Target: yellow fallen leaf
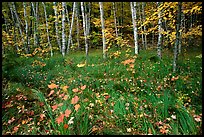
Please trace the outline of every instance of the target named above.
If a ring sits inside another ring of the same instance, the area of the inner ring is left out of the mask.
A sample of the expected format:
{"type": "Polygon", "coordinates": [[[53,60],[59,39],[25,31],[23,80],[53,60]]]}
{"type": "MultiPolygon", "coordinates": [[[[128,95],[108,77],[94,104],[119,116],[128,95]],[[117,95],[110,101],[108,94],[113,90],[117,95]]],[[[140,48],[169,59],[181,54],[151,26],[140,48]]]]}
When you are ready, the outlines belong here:
{"type": "Polygon", "coordinates": [[[77,67],[83,67],[87,64],[77,64],[77,67]]]}

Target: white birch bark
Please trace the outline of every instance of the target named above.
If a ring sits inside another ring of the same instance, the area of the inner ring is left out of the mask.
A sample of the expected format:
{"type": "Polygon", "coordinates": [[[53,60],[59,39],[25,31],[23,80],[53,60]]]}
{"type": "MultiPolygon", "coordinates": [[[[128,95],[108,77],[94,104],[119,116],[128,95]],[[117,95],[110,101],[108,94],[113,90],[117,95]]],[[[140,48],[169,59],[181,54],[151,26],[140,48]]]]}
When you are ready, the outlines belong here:
{"type": "Polygon", "coordinates": [[[78,6],[78,2],[75,4],[77,5],[76,8],[76,23],[77,27],[76,25],[77,29],[77,41],[78,49],[80,49],[80,45],[79,36],[79,31],[80,33],[79,28],[79,15],[78,6]]]}
{"type": "Polygon", "coordinates": [[[61,44],[59,36],[58,25],[58,15],[56,2],[53,2],[54,7],[55,19],[55,29],[57,40],[57,42],[61,53],[61,44]]]}
{"type": "Polygon", "coordinates": [[[88,46],[87,35],[86,31],[87,33],[86,27],[87,29],[86,24],[87,26],[86,22],[85,18],[86,20],[84,10],[83,2],[81,2],[81,8],[82,12],[83,24],[84,31],[85,43],[86,57],[88,57],[88,46]]]}
{"type": "Polygon", "coordinates": [[[49,28],[48,23],[47,16],[46,7],[44,2],[42,2],[44,9],[45,18],[46,24],[47,38],[50,49],[51,53],[51,58],[53,56],[52,47],[50,40],[49,34],[49,30],[48,26],[49,28]]]}
{"type": "Polygon", "coordinates": [[[136,18],[136,3],[135,1],[133,6],[133,2],[130,2],[131,9],[132,15],[133,28],[134,32],[133,30],[134,34],[134,38],[135,48],[135,54],[138,54],[138,40],[137,42],[138,37],[137,33],[136,18]]]}
{"type": "MultiPolygon", "coordinates": [[[[21,22],[16,11],[16,8],[14,2],[12,2],[13,10],[14,13],[17,21],[17,25],[19,28],[20,36],[21,34],[22,43],[24,43],[24,39],[22,31],[21,24],[20,25],[21,22]]],[[[24,46],[26,54],[28,53],[26,46],[25,48],[25,43],[24,46]]]]}
{"type": "MultiPolygon", "coordinates": [[[[65,4],[65,13],[67,16],[68,25],[69,31],[71,27],[71,23],[69,19],[69,14],[66,3],[65,4]]],[[[71,45],[73,45],[72,36],[71,37],[71,45]]],[[[68,32],[68,34],[69,34],[69,33],[68,32]]],[[[66,36],[67,38],[67,35],[66,36]]],[[[67,42],[68,42],[68,41],[67,40],[67,42]]]]}
{"type": "Polygon", "coordinates": [[[70,44],[71,40],[72,30],[74,22],[74,19],[76,7],[76,2],[74,2],[73,7],[73,11],[71,24],[70,29],[68,40],[67,54],[68,53],[69,53],[70,44]]]}
{"type": "MultiPolygon", "coordinates": [[[[144,35],[144,39],[145,49],[147,49],[147,38],[146,29],[146,25],[144,25],[144,33],[145,31],[144,35]]],[[[146,3],[142,2],[142,10],[143,22],[145,22],[146,17],[145,16],[145,12],[144,8],[145,4],[146,3]]]]}
{"type": "Polygon", "coordinates": [[[29,48],[28,41],[29,37],[28,39],[28,26],[27,15],[26,8],[26,4],[27,3],[23,2],[24,12],[24,16],[26,28],[25,29],[26,38],[25,42],[27,47],[27,54],[29,52],[29,48]]]}
{"type": "Polygon", "coordinates": [[[115,6],[115,2],[112,2],[113,6],[114,19],[114,23],[115,27],[116,38],[118,38],[118,34],[117,25],[116,12],[115,6]]]}
{"type": "Polygon", "coordinates": [[[105,29],[104,18],[103,7],[103,3],[101,2],[99,2],[100,9],[101,21],[102,31],[102,35],[103,39],[102,37],[103,41],[103,58],[106,59],[106,45],[105,41],[106,43],[105,38],[105,29]]]}
{"type": "MultiPolygon", "coordinates": [[[[184,18],[185,17],[184,14],[182,13],[182,7],[181,7],[181,26],[182,28],[185,28],[184,24],[185,25],[184,20],[186,19],[184,18]]],[[[180,32],[180,40],[179,41],[178,53],[180,54],[181,53],[181,46],[182,46],[182,31],[180,32]]],[[[182,5],[181,5],[182,6],[182,5]]]]}
{"type": "Polygon", "coordinates": [[[157,2],[158,8],[158,38],[157,51],[157,55],[161,60],[161,55],[162,57],[161,53],[161,49],[162,35],[161,34],[162,24],[161,11],[159,10],[160,4],[160,2],[157,2]]]}
{"type": "Polygon", "coordinates": [[[173,67],[173,72],[175,72],[177,68],[178,53],[178,47],[179,43],[180,39],[179,41],[180,35],[179,31],[180,29],[181,15],[181,10],[182,2],[178,2],[178,11],[176,25],[176,41],[174,47],[174,52],[173,67]]]}
{"type": "Polygon", "coordinates": [[[62,55],[65,56],[65,2],[62,2],[62,55]]]}

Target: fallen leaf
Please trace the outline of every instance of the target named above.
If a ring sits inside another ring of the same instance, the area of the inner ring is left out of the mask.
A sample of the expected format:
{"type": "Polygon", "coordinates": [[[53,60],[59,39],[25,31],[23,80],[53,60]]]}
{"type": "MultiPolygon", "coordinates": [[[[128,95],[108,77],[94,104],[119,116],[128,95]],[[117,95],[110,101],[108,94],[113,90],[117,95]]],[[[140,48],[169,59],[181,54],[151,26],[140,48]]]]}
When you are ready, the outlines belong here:
{"type": "Polygon", "coordinates": [[[54,89],[53,91],[52,89],[48,95],[48,97],[52,95],[54,93],[54,89]]]}
{"type": "Polygon", "coordinates": [[[83,67],[87,64],[77,64],[77,67],[83,67]]]}
{"type": "Polygon", "coordinates": [[[57,109],[58,105],[54,105],[53,107],[52,105],[52,110],[55,111],[57,109]]]}
{"type": "Polygon", "coordinates": [[[45,105],[44,104],[43,102],[39,102],[39,104],[41,107],[45,105]]]}
{"type": "Polygon", "coordinates": [[[81,107],[79,106],[81,105],[77,104],[74,106],[76,111],[79,111],[77,110],[81,107]]]}
{"type": "Polygon", "coordinates": [[[8,119],[8,124],[11,124],[14,120],[15,122],[15,118],[13,116],[9,121],[8,119]]]}
{"type": "Polygon", "coordinates": [[[75,123],[73,121],[74,117],[73,118],[72,116],[68,122],[69,125],[75,123]]]}
{"type": "Polygon", "coordinates": [[[16,125],[13,129],[15,134],[18,130],[19,128],[19,124],[17,127],[16,125]]]}
{"type": "Polygon", "coordinates": [[[127,132],[131,132],[131,128],[127,128],[127,132]]]}
{"type": "Polygon", "coordinates": [[[69,86],[64,86],[63,85],[62,90],[66,92],[67,90],[68,87],[69,89],[69,86]]]}
{"type": "Polygon", "coordinates": [[[63,106],[63,103],[59,103],[58,106],[58,107],[63,106]]]}
{"type": "Polygon", "coordinates": [[[52,82],[49,86],[48,84],[48,88],[52,89],[57,88],[58,88],[58,85],[57,85],[53,83],[52,82]]]}
{"type": "Polygon", "coordinates": [[[77,92],[79,92],[79,89],[77,88],[71,90],[76,93],[77,92]]]}
{"type": "Polygon", "coordinates": [[[94,132],[98,130],[98,127],[97,129],[94,125],[92,128],[92,132],[94,132]]]}
{"type": "Polygon", "coordinates": [[[82,88],[80,89],[84,90],[86,87],[86,85],[80,87],[82,88]]]}
{"type": "Polygon", "coordinates": [[[56,121],[59,125],[62,121],[63,124],[64,116],[66,115],[62,114],[57,118],[56,117],[56,121]]]}
{"type": "Polygon", "coordinates": [[[64,124],[64,129],[66,129],[70,126],[68,124],[64,124]]]}
{"type": "Polygon", "coordinates": [[[76,104],[78,102],[79,98],[78,96],[75,96],[73,99],[72,97],[71,104],[76,104]]]}
{"type": "Polygon", "coordinates": [[[40,121],[42,121],[44,119],[45,115],[46,114],[40,114],[40,121]]]}
{"type": "Polygon", "coordinates": [[[63,93],[58,96],[62,98],[63,97],[64,97],[65,94],[63,93]]]}
{"type": "Polygon", "coordinates": [[[70,113],[71,115],[71,110],[66,109],[65,112],[65,116],[68,117],[69,117],[70,113]]]}
{"type": "Polygon", "coordinates": [[[68,95],[65,95],[63,99],[66,101],[68,99],[68,95]]]}

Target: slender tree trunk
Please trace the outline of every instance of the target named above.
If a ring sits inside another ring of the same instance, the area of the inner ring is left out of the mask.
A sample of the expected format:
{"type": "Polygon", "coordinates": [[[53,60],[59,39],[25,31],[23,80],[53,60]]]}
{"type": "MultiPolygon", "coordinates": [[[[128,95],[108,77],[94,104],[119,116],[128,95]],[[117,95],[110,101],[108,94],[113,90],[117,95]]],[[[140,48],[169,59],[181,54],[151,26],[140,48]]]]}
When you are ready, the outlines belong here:
{"type": "Polygon", "coordinates": [[[79,29],[79,15],[78,2],[76,4],[76,21],[77,25],[76,23],[77,27],[76,25],[77,29],[77,41],[78,49],[80,49],[80,45],[79,34],[80,30],[79,29]]]}
{"type": "MultiPolygon", "coordinates": [[[[71,25],[71,23],[69,19],[69,14],[66,3],[65,4],[65,13],[67,16],[68,26],[70,31],[71,25]]],[[[71,45],[73,45],[72,35],[71,38],[71,45]]],[[[68,41],[67,39],[67,43],[68,45],[68,41]]],[[[67,38],[67,35],[66,36],[67,38]]]]}
{"type": "MultiPolygon", "coordinates": [[[[144,33],[145,31],[144,36],[144,41],[145,49],[147,49],[147,38],[146,29],[146,25],[144,25],[144,33]]],[[[145,12],[144,8],[145,4],[146,3],[142,2],[142,13],[143,17],[143,21],[144,23],[146,19],[145,12]]]]}
{"type": "Polygon", "coordinates": [[[117,25],[116,12],[115,6],[115,2],[112,2],[113,6],[114,18],[114,22],[115,28],[116,38],[118,38],[118,34],[117,25]]]}
{"type": "Polygon", "coordinates": [[[17,21],[17,26],[19,27],[19,31],[21,36],[22,42],[24,44],[24,48],[27,55],[28,51],[26,47],[25,47],[23,33],[22,32],[21,23],[20,25],[21,22],[16,11],[16,8],[14,2],[12,2],[13,10],[14,13],[17,21]]]}
{"type": "MultiPolygon", "coordinates": [[[[12,6],[10,5],[10,3],[8,3],[9,8],[11,13],[12,21],[13,21],[14,33],[13,33],[14,34],[14,45],[16,45],[15,47],[16,47],[16,54],[18,52],[19,48],[18,48],[17,41],[16,41],[16,31],[15,31],[17,26],[16,26],[15,18],[14,18],[14,13],[13,12],[12,6]]],[[[16,55],[17,55],[17,54],[16,55]]]]}
{"type": "MultiPolygon", "coordinates": [[[[179,41],[178,53],[180,54],[181,53],[181,47],[182,47],[182,31],[180,32],[180,40],[179,41]]],[[[184,18],[184,14],[182,13],[182,7],[181,7],[181,26],[182,28],[185,28],[185,26],[184,26],[184,19],[186,19],[184,18]]],[[[182,5],[181,5],[182,6],[182,5]]]]}
{"type": "Polygon", "coordinates": [[[44,9],[45,18],[46,24],[47,38],[50,49],[51,53],[51,58],[53,56],[52,47],[50,40],[49,33],[49,29],[47,17],[46,7],[44,3],[45,2],[42,2],[44,9]]]}
{"type": "Polygon", "coordinates": [[[158,20],[159,18],[158,25],[158,36],[159,34],[158,38],[157,51],[157,55],[161,60],[162,57],[161,52],[161,48],[162,36],[161,31],[162,27],[161,29],[162,25],[162,20],[161,15],[161,11],[159,10],[160,2],[157,2],[158,8],[158,20]]]}
{"type": "Polygon", "coordinates": [[[62,50],[61,48],[62,52],[62,55],[65,56],[65,42],[66,44],[65,37],[65,4],[67,3],[63,2],[62,3],[62,50]]]}
{"type": "MultiPolygon", "coordinates": [[[[122,7],[122,13],[121,24],[122,28],[121,29],[121,33],[123,34],[123,25],[124,13],[124,4],[123,1],[121,7],[122,5],[121,9],[122,7]]],[[[124,35],[122,35],[122,36],[123,36],[124,35]]]]}
{"type": "Polygon", "coordinates": [[[71,24],[69,35],[68,42],[67,53],[69,53],[70,44],[71,40],[72,29],[73,27],[74,19],[76,8],[76,2],[74,2],[73,7],[72,21],[71,24]]]}
{"type": "Polygon", "coordinates": [[[84,33],[85,39],[85,44],[86,56],[87,59],[88,55],[88,45],[87,36],[87,32],[86,27],[87,29],[86,24],[87,26],[86,21],[84,10],[83,2],[81,2],[81,7],[83,22],[84,33]]]}
{"type": "MultiPolygon", "coordinates": [[[[142,17],[140,9],[140,3],[138,1],[138,10],[139,10],[138,12],[140,19],[142,25],[143,20],[142,22],[142,17]]],[[[141,34],[142,38],[142,44],[144,49],[145,49],[144,38],[144,34],[143,33],[141,34]]],[[[143,32],[143,27],[141,27],[141,32],[143,32]]]]}
{"type": "Polygon", "coordinates": [[[138,40],[137,42],[138,36],[137,31],[136,18],[137,20],[136,13],[136,2],[130,2],[131,9],[132,15],[133,28],[134,32],[133,30],[134,34],[134,38],[135,48],[135,54],[138,54],[138,40]]]}
{"type": "Polygon", "coordinates": [[[56,31],[57,42],[61,53],[61,44],[59,36],[58,27],[58,15],[56,2],[53,2],[54,8],[55,18],[56,16],[55,21],[55,33],[56,31]]]}
{"type": "Polygon", "coordinates": [[[36,2],[36,11],[35,9],[36,15],[36,37],[37,45],[39,45],[42,49],[42,46],[40,44],[40,36],[39,35],[40,33],[38,28],[39,24],[38,25],[39,21],[38,10],[38,8],[39,10],[38,5],[40,3],[36,2]]]}
{"type": "Polygon", "coordinates": [[[180,28],[181,16],[181,12],[182,2],[178,2],[178,12],[177,16],[176,31],[176,41],[174,47],[174,52],[173,67],[173,72],[175,72],[177,68],[178,53],[178,49],[180,34],[179,32],[180,28]]]}
{"type": "Polygon", "coordinates": [[[106,43],[105,36],[105,30],[104,17],[103,7],[103,3],[101,2],[99,2],[100,10],[101,19],[102,33],[103,47],[103,58],[106,59],[106,44],[105,41],[106,43]]]}
{"type": "Polygon", "coordinates": [[[24,12],[24,16],[26,28],[25,27],[26,40],[25,41],[27,48],[28,51],[26,52],[29,52],[29,48],[30,50],[28,43],[28,38],[29,40],[28,33],[28,26],[27,15],[26,8],[26,4],[27,3],[23,2],[24,12]]]}

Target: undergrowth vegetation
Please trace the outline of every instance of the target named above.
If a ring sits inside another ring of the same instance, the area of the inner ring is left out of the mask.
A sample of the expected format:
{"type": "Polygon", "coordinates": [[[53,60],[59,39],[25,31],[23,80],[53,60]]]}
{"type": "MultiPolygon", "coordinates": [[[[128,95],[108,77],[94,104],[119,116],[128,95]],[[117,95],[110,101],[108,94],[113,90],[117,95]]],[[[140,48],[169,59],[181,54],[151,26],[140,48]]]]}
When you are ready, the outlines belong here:
{"type": "Polygon", "coordinates": [[[2,109],[2,134],[25,134],[58,135],[67,134],[72,135],[74,134],[79,135],[96,134],[100,135],[121,134],[126,135],[130,134],[141,135],[154,134],[158,135],[163,134],[177,135],[202,134],[202,101],[201,80],[202,66],[201,62],[202,58],[197,57],[202,53],[187,53],[180,55],[178,65],[178,73],[172,73],[172,54],[168,51],[164,51],[162,60],[155,58],[156,52],[152,50],[141,51],[139,55],[135,56],[132,49],[114,50],[109,51],[107,60],[103,60],[101,50],[95,50],[89,53],[89,57],[86,62],[85,52],[74,52],[65,57],[57,55],[51,58],[29,57],[18,57],[20,58],[10,57],[3,61],[3,83],[2,96],[3,100],[2,109]]]}

